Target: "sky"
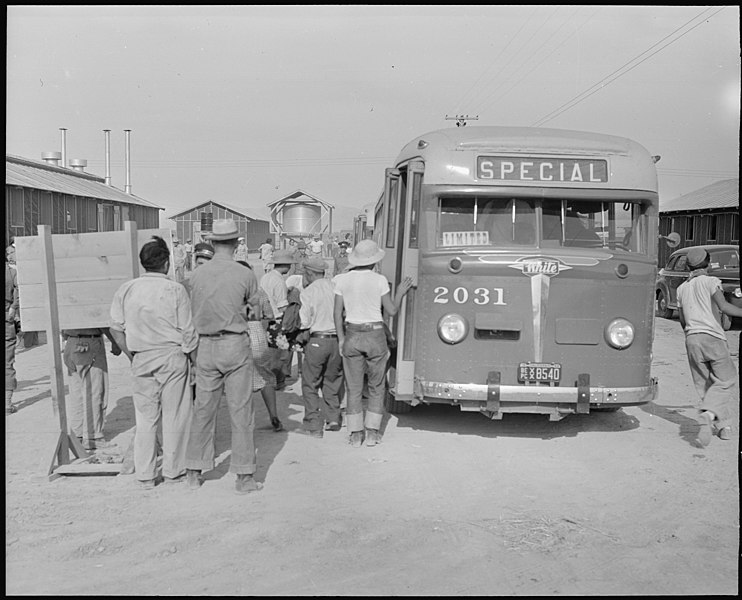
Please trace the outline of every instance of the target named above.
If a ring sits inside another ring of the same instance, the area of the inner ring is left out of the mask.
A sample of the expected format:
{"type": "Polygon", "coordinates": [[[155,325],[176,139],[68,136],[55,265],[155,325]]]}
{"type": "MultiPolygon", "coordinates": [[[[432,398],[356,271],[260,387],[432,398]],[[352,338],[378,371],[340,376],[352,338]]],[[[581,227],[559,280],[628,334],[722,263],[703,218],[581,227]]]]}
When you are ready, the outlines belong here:
{"type": "Polygon", "coordinates": [[[467,125],[539,126],[597,132],[631,138],[662,158],[657,162],[661,200],[672,199],[723,179],[739,177],[740,47],[738,6],[479,5],[143,6],[7,6],[6,154],[40,160],[42,152],[61,151],[61,128],[66,128],[66,157],[87,159],[87,172],[105,176],[105,129],[110,129],[112,186],[125,189],[125,129],[130,129],[130,191],[164,208],[162,220],[212,199],[268,219],[267,205],[300,190],[334,206],[333,229],[350,228],[352,217],[379,198],[385,172],[405,144],[426,132],[455,126],[456,115],[472,116],[467,125]]]}

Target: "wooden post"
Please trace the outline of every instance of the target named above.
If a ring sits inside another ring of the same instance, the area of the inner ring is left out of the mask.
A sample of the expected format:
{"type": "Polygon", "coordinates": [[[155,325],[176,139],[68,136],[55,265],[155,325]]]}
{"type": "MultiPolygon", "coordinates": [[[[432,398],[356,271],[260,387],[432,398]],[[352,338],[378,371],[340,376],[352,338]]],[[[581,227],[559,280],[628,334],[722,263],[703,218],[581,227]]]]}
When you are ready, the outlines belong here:
{"type": "Polygon", "coordinates": [[[126,221],[124,224],[124,229],[127,235],[126,236],[127,252],[131,258],[131,275],[132,279],[138,278],[139,274],[138,238],[137,227],[136,221],[126,221]]]}
{"type": "Polygon", "coordinates": [[[70,436],[68,429],[64,387],[63,364],[61,352],[60,331],[54,257],[51,228],[47,225],[39,225],[38,228],[42,251],[42,266],[45,292],[49,302],[48,311],[47,341],[51,355],[51,391],[54,414],[59,417],[60,429],[60,434],[50,468],[49,475],[53,473],[57,465],[65,465],[70,463],[70,450],[78,458],[88,455],[75,436],[70,436]]]}

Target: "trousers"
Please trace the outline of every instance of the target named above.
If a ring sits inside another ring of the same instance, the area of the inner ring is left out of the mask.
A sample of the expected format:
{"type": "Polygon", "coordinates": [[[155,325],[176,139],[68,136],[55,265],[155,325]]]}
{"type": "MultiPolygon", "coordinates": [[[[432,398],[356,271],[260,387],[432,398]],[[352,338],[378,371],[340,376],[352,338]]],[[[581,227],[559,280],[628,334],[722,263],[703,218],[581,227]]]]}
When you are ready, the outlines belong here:
{"type": "Polygon", "coordinates": [[[254,474],[256,470],[256,453],[254,439],[255,411],[252,396],[254,367],[249,335],[245,333],[220,337],[200,337],[199,342],[196,371],[196,393],[193,416],[186,456],[187,469],[206,471],[213,469],[215,452],[214,442],[217,412],[223,392],[226,397],[230,416],[232,449],[230,464],[230,472],[238,474],[254,474]]]}
{"type": "Polygon", "coordinates": [[[134,461],[137,478],[142,481],[154,479],[156,475],[157,444],[158,429],[161,424],[162,436],[162,474],[170,479],[185,474],[187,440],[192,412],[191,391],[188,381],[188,358],[179,347],[149,350],[136,353],[132,362],[133,390],[136,424],[134,443],[134,461]]]}
{"type": "Polygon", "coordinates": [[[337,338],[326,338],[310,337],[309,341],[304,348],[304,356],[302,364],[302,393],[305,411],[303,420],[304,428],[313,431],[321,430],[326,422],[339,422],[340,416],[340,404],[344,382],[343,363],[339,351],[337,338]],[[320,399],[320,390],[322,394],[320,399]]]}
{"type": "Polygon", "coordinates": [[[343,353],[343,363],[347,393],[346,419],[349,432],[363,431],[364,427],[368,429],[380,429],[384,411],[385,378],[387,361],[389,356],[386,335],[382,328],[365,331],[355,331],[349,327],[344,340],[343,353]],[[362,401],[364,382],[364,375],[367,376],[368,396],[368,407],[364,418],[362,401]]]}
{"type": "Polygon", "coordinates": [[[686,336],[686,347],[692,379],[697,392],[701,399],[700,410],[707,410],[714,413],[718,420],[717,427],[724,427],[732,416],[733,404],[738,377],[736,369],[730,355],[727,341],[704,333],[697,333],[686,336]]]}

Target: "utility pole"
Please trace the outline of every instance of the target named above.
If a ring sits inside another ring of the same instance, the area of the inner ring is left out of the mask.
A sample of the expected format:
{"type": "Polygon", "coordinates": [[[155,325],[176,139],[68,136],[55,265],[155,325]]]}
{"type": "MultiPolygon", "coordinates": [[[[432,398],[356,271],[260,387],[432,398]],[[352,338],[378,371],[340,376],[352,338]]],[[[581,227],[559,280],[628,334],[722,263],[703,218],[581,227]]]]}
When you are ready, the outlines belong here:
{"type": "Polygon", "coordinates": [[[457,115],[453,117],[446,115],[445,118],[447,120],[456,120],[456,127],[461,127],[466,126],[466,120],[478,120],[478,116],[471,117],[467,115],[457,115]]]}

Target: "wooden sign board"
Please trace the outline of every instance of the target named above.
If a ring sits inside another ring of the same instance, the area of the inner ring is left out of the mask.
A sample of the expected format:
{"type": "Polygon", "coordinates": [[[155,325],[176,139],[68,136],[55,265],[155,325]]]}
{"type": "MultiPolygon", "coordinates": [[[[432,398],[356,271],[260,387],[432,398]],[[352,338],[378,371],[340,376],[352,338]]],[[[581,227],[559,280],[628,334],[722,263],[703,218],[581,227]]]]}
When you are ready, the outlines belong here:
{"type": "MultiPolygon", "coordinates": [[[[169,244],[171,255],[169,277],[173,279],[172,236],[170,229],[157,229],[137,230],[135,222],[127,222],[125,231],[97,232],[78,234],[55,234],[51,236],[52,240],[59,320],[59,328],[66,329],[108,327],[110,318],[110,308],[113,297],[120,285],[144,272],[139,263],[139,251],[155,234],[161,237],[169,244]]],[[[49,299],[46,291],[43,265],[44,255],[40,236],[24,236],[15,238],[21,326],[23,331],[41,331],[49,328],[49,299]]]]}

